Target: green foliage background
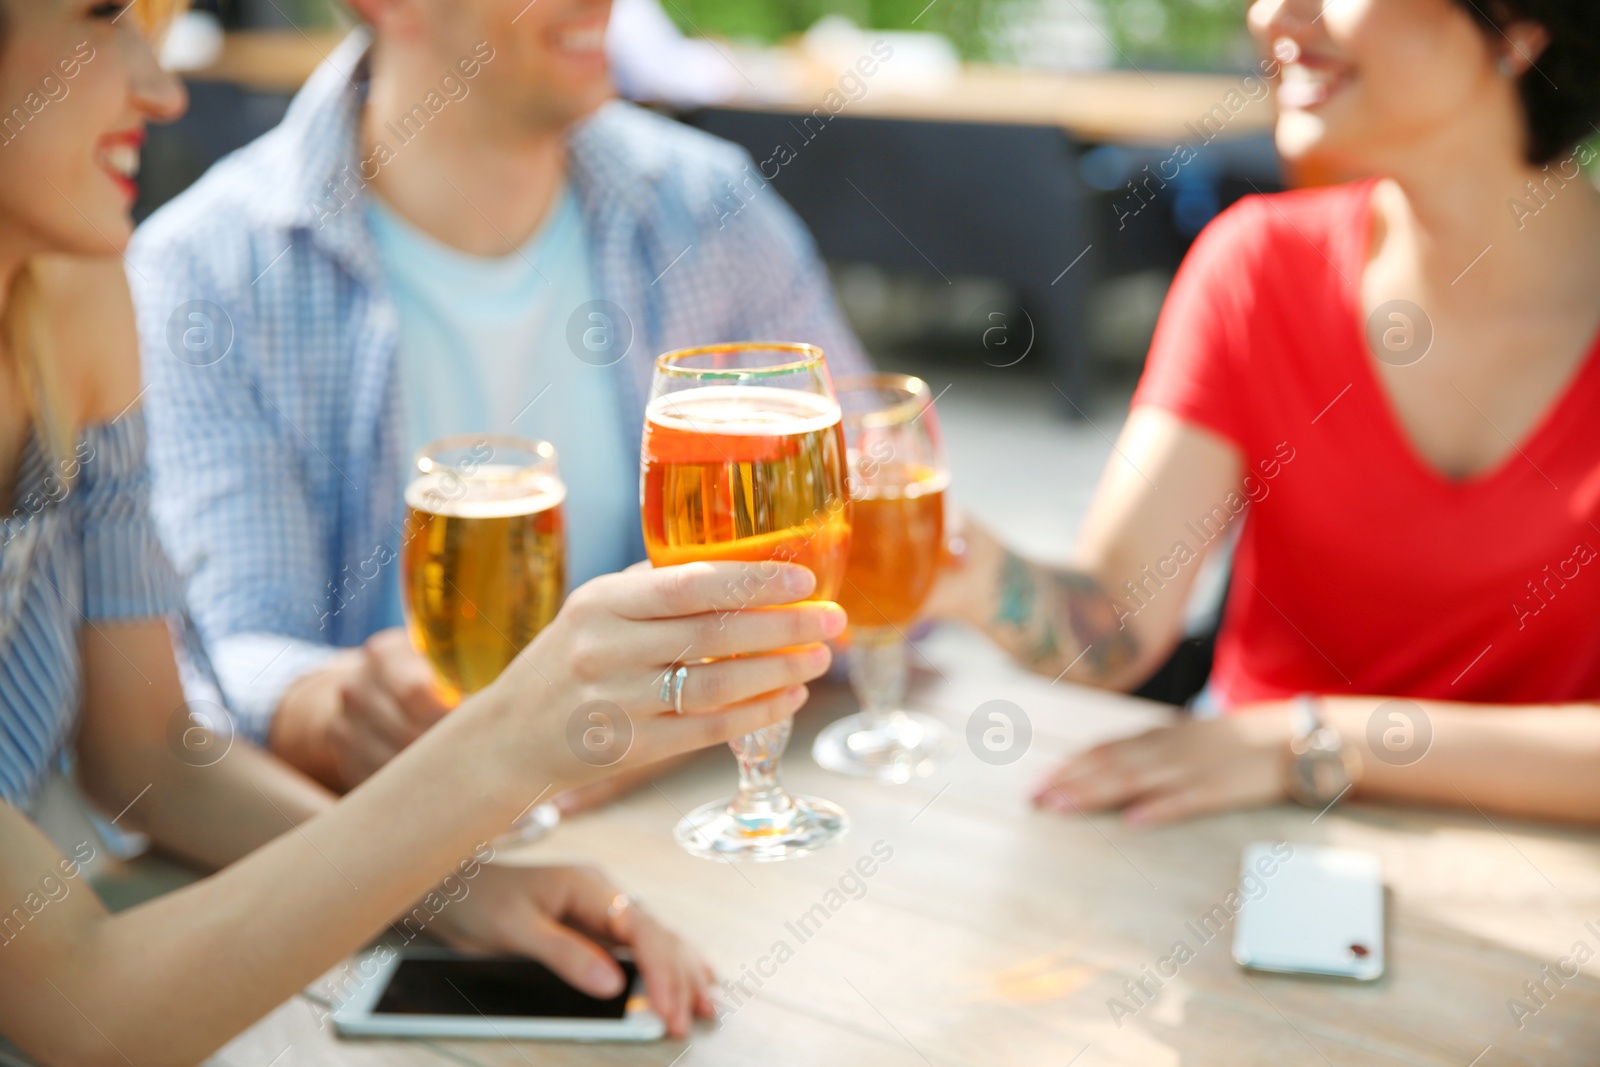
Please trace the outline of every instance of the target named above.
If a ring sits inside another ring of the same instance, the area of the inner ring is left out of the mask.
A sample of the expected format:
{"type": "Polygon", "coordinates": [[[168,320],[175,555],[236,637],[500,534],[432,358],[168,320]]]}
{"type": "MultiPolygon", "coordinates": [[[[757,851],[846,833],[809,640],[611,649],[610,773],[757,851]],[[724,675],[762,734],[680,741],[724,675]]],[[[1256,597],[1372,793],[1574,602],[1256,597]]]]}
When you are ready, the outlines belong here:
{"type": "MultiPolygon", "coordinates": [[[[662,0],[663,7],[686,32],[771,43],[803,31],[825,14],[838,13],[870,28],[931,30],[948,35],[967,59],[1005,58],[995,55],[988,33],[999,20],[1028,5],[1032,0],[935,0],[930,7],[927,0],[662,0]]],[[[1204,68],[1236,65],[1245,53],[1243,44],[1244,0],[1071,0],[1086,11],[1096,3],[1105,13],[1111,38],[1128,63],[1164,67],[1204,68]]]]}
{"type": "MultiPolygon", "coordinates": [[[[826,14],[842,14],[865,28],[929,30],[947,35],[965,59],[1004,62],[1008,57],[995,46],[991,33],[1001,21],[1021,15],[1036,3],[1053,3],[1085,12],[1102,11],[1120,66],[1160,69],[1244,68],[1253,54],[1244,30],[1244,10],[1250,0],[932,0],[815,0],[660,0],[662,7],[684,32],[770,45],[802,32],[826,14]]],[[[352,22],[337,0],[273,0],[272,8],[297,26],[318,26],[352,22]]]]}

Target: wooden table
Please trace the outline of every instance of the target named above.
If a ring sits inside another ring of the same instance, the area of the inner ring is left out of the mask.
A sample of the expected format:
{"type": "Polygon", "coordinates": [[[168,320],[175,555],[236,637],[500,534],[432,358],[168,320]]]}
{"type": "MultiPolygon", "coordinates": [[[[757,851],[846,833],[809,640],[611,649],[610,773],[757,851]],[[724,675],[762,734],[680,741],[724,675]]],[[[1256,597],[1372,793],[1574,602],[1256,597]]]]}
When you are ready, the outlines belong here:
{"type": "Polygon", "coordinates": [[[968,635],[951,630],[931,642],[917,700],[961,731],[979,703],[1006,698],[1026,710],[1035,733],[1026,756],[1012,766],[989,766],[964,747],[945,773],[903,788],[864,783],[823,773],[807,757],[809,738],[819,724],[851,707],[848,693],[823,687],[804,716],[785,768],[789,784],[844,803],[854,822],[845,841],[808,859],[744,867],[695,859],[679,851],[669,833],[677,814],[728,789],[732,758],[722,750],[623,802],[565,825],[545,844],[545,858],[598,863],[705,950],[724,978],[740,979],[753,994],[716,1027],[702,1024],[688,1041],[643,1046],[478,1042],[342,1042],[318,1025],[319,1009],[297,997],[219,1053],[216,1063],[245,1067],[327,1065],[728,1065],[871,1064],[875,1067],[1187,1065],[1436,1065],[1440,1067],[1593,1064],[1600,1053],[1600,973],[1592,962],[1517,1030],[1507,1005],[1548,963],[1554,967],[1579,941],[1600,948],[1600,881],[1600,844],[1593,835],[1458,815],[1355,806],[1322,815],[1286,806],[1151,831],[1130,831],[1113,818],[1035,814],[1025,803],[1025,788],[1063,752],[1164,720],[1156,706],[1046,682],[1017,673],[968,635]],[[1388,975],[1371,984],[1244,973],[1230,960],[1228,931],[1202,945],[1189,930],[1236,885],[1240,850],[1251,840],[1281,840],[1367,848],[1381,855],[1389,888],[1388,975]],[[1182,939],[1198,953],[1142,1010],[1116,1024],[1107,1005],[1182,939]],[[852,898],[798,936],[797,922],[877,843],[893,854],[852,898]],[[793,955],[779,965],[772,955],[781,941],[793,955]]]}

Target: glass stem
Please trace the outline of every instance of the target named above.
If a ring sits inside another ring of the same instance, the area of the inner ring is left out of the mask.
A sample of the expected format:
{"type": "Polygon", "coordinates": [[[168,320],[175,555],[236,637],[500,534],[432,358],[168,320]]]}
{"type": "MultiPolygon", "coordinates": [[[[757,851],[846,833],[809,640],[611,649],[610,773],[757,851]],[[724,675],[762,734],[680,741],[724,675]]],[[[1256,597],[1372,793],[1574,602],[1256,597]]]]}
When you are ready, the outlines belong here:
{"type": "Polygon", "coordinates": [[[789,740],[792,729],[792,718],[761,729],[729,743],[738,761],[739,775],[738,791],[732,807],[737,814],[749,816],[769,816],[783,814],[793,809],[793,803],[779,781],[778,764],[789,740]]]}
{"type": "Polygon", "coordinates": [[[902,709],[908,682],[908,660],[905,639],[894,627],[856,629],[852,635],[853,642],[849,660],[849,677],[869,730],[888,729],[895,713],[902,709]]]}

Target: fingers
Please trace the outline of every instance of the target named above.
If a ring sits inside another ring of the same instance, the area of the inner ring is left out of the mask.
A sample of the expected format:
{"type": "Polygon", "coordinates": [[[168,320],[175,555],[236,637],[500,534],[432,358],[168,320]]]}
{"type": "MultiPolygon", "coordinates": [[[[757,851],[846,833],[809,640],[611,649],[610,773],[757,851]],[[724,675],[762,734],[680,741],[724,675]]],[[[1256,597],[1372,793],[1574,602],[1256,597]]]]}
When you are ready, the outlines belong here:
{"type": "Polygon", "coordinates": [[[380,632],[367,640],[363,647],[369,672],[378,686],[391,698],[418,733],[432,725],[449,709],[439,691],[431,663],[413,647],[404,629],[392,628],[380,632]]]}
{"type": "Polygon", "coordinates": [[[1169,823],[1239,807],[1239,801],[1225,784],[1198,782],[1184,788],[1147,797],[1127,807],[1123,818],[1135,825],[1151,826],[1169,823]]]}
{"type": "Polygon", "coordinates": [[[695,1005],[691,970],[695,962],[683,944],[648,915],[635,911],[632,923],[635,930],[629,943],[652,1006],[667,1025],[670,1034],[677,1038],[687,1034],[695,1005]]]}
{"type": "Polygon", "coordinates": [[[568,868],[563,870],[565,890],[561,908],[553,919],[565,919],[595,933],[607,935],[630,948],[654,1010],[663,1018],[674,1037],[686,1035],[694,1006],[693,967],[700,963],[678,938],[637,905],[630,902],[614,911],[612,906],[627,899],[600,871],[586,868],[568,868]]]}
{"type": "MultiPolygon", "coordinates": [[[[827,672],[833,655],[826,645],[814,644],[792,651],[688,665],[682,693],[681,706],[685,713],[724,708],[764,694],[779,691],[814,680],[827,672]]],[[[663,706],[676,710],[670,699],[663,706]]]]}
{"type": "Polygon", "coordinates": [[[1187,764],[1166,751],[1166,727],[1136,737],[1098,746],[1071,759],[1060,767],[1034,792],[1033,799],[1037,806],[1056,811],[1095,811],[1121,807],[1156,790],[1169,788],[1185,778],[1188,772],[1187,764]]]}
{"type": "Polygon", "coordinates": [[[344,687],[340,695],[341,706],[328,727],[326,741],[343,788],[353,788],[378,770],[414,737],[397,707],[380,692],[370,688],[344,687]]]}
{"type": "Polygon", "coordinates": [[[651,761],[724,743],[791,717],[805,702],[809,695],[808,689],[803,685],[773,693],[765,694],[716,711],[680,716],[668,714],[656,716],[650,728],[651,743],[655,751],[647,756],[651,761]]]}
{"type": "Polygon", "coordinates": [[[364,677],[356,682],[343,686],[340,694],[342,717],[354,735],[377,744],[390,755],[414,741],[422,732],[406,715],[394,699],[368,679],[364,677]]]}
{"type": "Polygon", "coordinates": [[[675,1037],[686,1036],[694,1016],[709,1017],[714,1011],[709,989],[714,976],[709,967],[679,938],[637,905],[630,904],[617,915],[611,926],[617,939],[631,948],[653,1008],[666,1024],[670,1034],[675,1037]]]}
{"type": "Polygon", "coordinates": [[[681,660],[708,659],[788,648],[831,640],[843,633],[848,621],[842,609],[829,602],[806,602],[782,607],[753,610],[730,610],[636,628],[649,642],[638,647],[639,659],[664,665],[681,660]]]}
{"type": "Polygon", "coordinates": [[[527,919],[508,931],[515,948],[540,961],[568,983],[593,997],[610,998],[623,992],[624,974],[610,954],[589,938],[530,906],[526,911],[527,919]]]}
{"type": "Polygon", "coordinates": [[[714,1018],[716,1013],[716,1005],[712,995],[712,989],[715,983],[715,973],[709,965],[702,962],[692,969],[692,982],[695,1000],[694,1009],[696,1017],[707,1019],[714,1018]]]}
{"type": "Polygon", "coordinates": [[[702,562],[602,576],[589,583],[585,592],[620,617],[641,620],[670,618],[785,604],[806,598],[815,588],[815,578],[808,569],[800,565],[770,561],[755,563],[731,562],[702,562]]]}

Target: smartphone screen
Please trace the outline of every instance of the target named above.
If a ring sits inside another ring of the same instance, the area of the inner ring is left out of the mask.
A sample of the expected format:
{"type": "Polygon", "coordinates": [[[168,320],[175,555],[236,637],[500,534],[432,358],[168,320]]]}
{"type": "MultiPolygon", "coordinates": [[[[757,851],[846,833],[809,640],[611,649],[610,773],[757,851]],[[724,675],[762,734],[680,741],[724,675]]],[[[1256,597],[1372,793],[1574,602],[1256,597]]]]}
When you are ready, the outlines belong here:
{"type": "Polygon", "coordinates": [[[419,1015],[560,1018],[623,1020],[629,995],[638,974],[632,960],[617,960],[625,975],[623,991],[613,998],[597,999],[574,988],[537,961],[518,957],[403,957],[373,1010],[374,1015],[419,1015]]]}

